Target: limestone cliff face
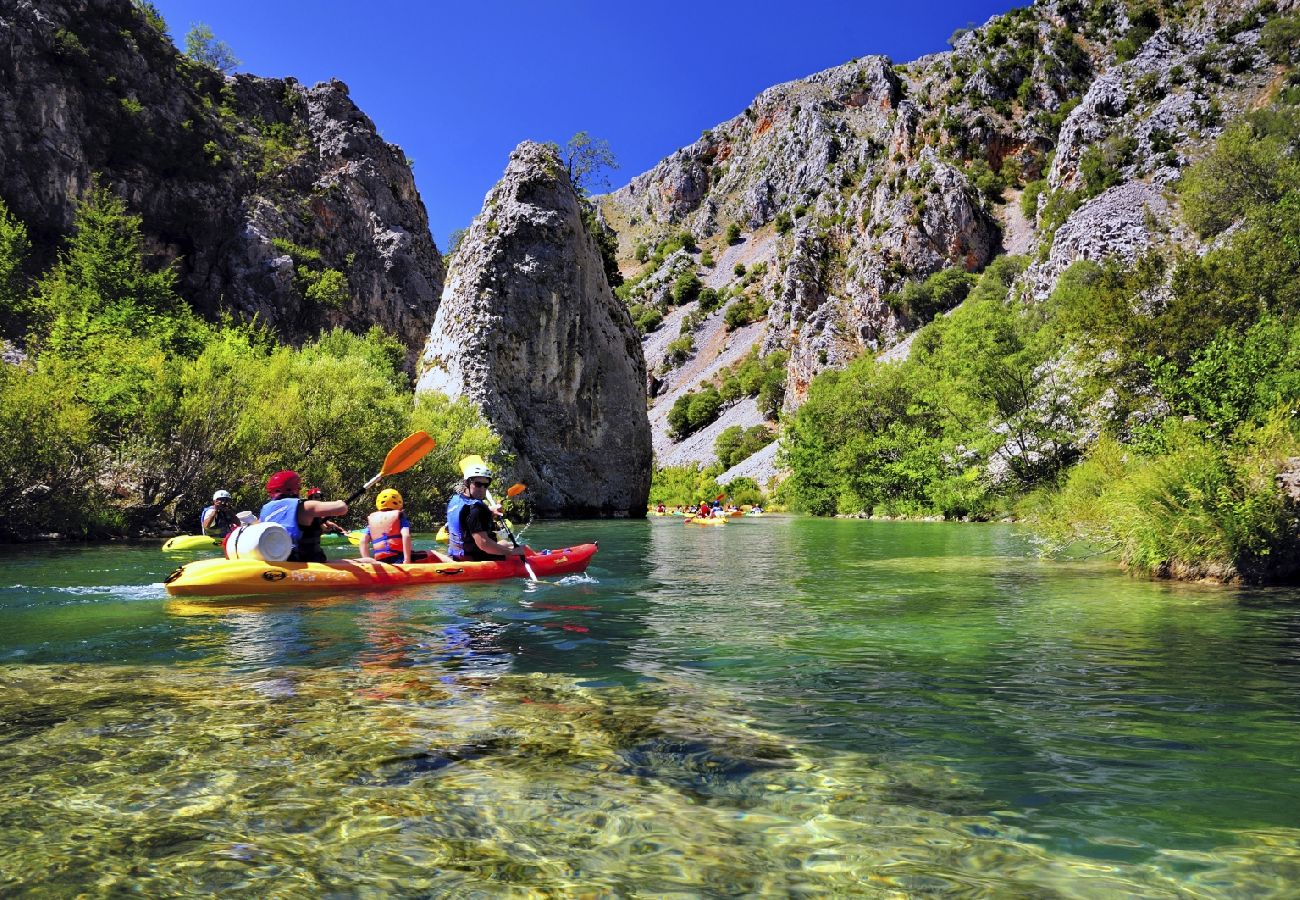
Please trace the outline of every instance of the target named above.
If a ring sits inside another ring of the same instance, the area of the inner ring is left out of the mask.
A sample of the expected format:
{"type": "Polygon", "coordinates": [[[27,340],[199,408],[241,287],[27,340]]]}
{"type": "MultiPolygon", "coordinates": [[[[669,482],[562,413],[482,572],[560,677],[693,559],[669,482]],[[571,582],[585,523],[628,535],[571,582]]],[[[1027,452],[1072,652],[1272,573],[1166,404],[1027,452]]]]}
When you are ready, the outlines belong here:
{"type": "MultiPolygon", "coordinates": [[[[899,300],[902,289],[948,266],[977,271],[1012,245],[1031,259],[1014,291],[1029,298],[1045,298],[1067,267],[1078,259],[1132,259],[1152,248],[1195,244],[1180,226],[1174,182],[1226,124],[1277,89],[1278,69],[1258,45],[1268,18],[1300,9],[1300,0],[1205,0],[1193,3],[1124,4],[1113,0],[1038,0],[953,37],[952,49],[902,64],[870,56],[763,91],[741,112],[600,201],[605,217],[619,232],[627,299],[644,323],[649,307],[659,308],[663,323],[643,337],[655,391],[652,418],[747,351],[734,345],[743,334],[762,355],[787,350],[786,410],[799,405],[813,376],[866,352],[886,353],[922,325],[899,300]],[[703,284],[718,291],[707,310],[694,302],[674,307],[667,289],[694,266],[703,284]],[[750,325],[719,338],[720,320],[738,302],[760,310],[761,331],[750,325]],[[688,229],[700,246],[699,252],[652,255],[653,247],[688,229]],[[1026,219],[1016,207],[1023,190],[1042,197],[1026,219]],[[689,335],[695,347],[684,359],[679,344],[689,335]]],[[[685,458],[666,436],[655,434],[660,459],[712,461],[711,448],[685,458]]]]}
{"type": "Polygon", "coordinates": [[[179,292],[198,310],[212,317],[223,312],[269,324],[287,341],[301,341],[335,325],[362,332],[376,323],[405,342],[413,362],[432,321],[445,272],[408,164],[398,147],[385,143],[339,81],[307,88],[294,81],[228,76],[181,56],[161,29],[127,0],[0,0],[0,198],[29,229],[38,265],[48,265],[72,222],[76,202],[95,179],[118,192],[140,216],[156,264],[174,264],[180,276],[179,292]],[[319,276],[328,269],[342,274],[335,290],[321,291],[319,276]]]}
{"type": "Polygon", "coordinates": [[[646,372],[639,337],[626,308],[611,293],[597,245],[585,229],[579,199],[554,148],[525,141],[513,152],[503,178],[488,195],[483,208],[459,246],[421,362],[417,391],[433,390],[473,399],[502,438],[504,450],[517,458],[512,476],[528,484],[530,502],[541,515],[645,515],[650,480],[651,446],[646,407],[646,372]]]}

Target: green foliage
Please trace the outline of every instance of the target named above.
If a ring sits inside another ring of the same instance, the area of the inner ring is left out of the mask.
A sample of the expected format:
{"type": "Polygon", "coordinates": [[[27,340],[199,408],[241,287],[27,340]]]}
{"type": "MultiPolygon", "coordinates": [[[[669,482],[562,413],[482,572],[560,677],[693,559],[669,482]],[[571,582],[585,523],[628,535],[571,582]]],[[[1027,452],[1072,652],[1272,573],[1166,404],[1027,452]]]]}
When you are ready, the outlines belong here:
{"type": "Polygon", "coordinates": [[[570,178],[581,194],[585,196],[593,186],[604,186],[608,184],[607,172],[618,169],[619,165],[606,139],[593,138],[584,130],[574,134],[567,143],[564,153],[564,161],[570,178]]]}
{"type": "Polygon", "coordinates": [[[619,269],[617,256],[618,252],[618,241],[616,233],[601,220],[595,205],[584,200],[582,205],[583,209],[583,221],[588,233],[593,239],[601,256],[604,272],[609,285],[616,289],[623,284],[624,279],[619,269]]]}
{"type": "Polygon", "coordinates": [[[731,245],[739,242],[741,235],[741,229],[738,223],[732,222],[727,225],[725,231],[724,238],[727,244],[731,245]]]}
{"type": "Polygon", "coordinates": [[[782,210],[775,218],[774,223],[776,230],[781,234],[785,234],[789,232],[793,226],[793,222],[789,212],[782,210]]]}
{"type": "Polygon", "coordinates": [[[719,461],[725,468],[731,468],[752,455],[773,441],[776,435],[763,425],[756,425],[746,429],[740,426],[732,426],[726,429],[716,438],[714,448],[719,461]]]}
{"type": "Polygon", "coordinates": [[[1092,145],[1085,150],[1080,160],[1080,170],[1085,186],[1085,198],[1098,195],[1108,188],[1121,183],[1124,179],[1123,170],[1129,163],[1137,147],[1136,139],[1129,136],[1111,136],[1099,145],[1092,145]]]}
{"type": "Polygon", "coordinates": [[[761,298],[748,295],[741,295],[725,308],[724,317],[725,328],[729,332],[748,325],[760,320],[767,312],[769,304],[761,298]]]}
{"type": "Polygon", "coordinates": [[[1300,14],[1294,13],[1274,18],[1267,22],[1261,30],[1260,46],[1274,62],[1286,65],[1293,65],[1300,61],[1300,14]]]}
{"type": "Polygon", "coordinates": [[[722,400],[716,388],[707,384],[698,391],[689,391],[677,398],[667,417],[671,437],[675,440],[680,440],[713,422],[717,417],[722,405],[722,400]]]}
{"type": "Polygon", "coordinates": [[[670,367],[679,365],[687,360],[695,349],[693,336],[687,334],[670,342],[665,349],[665,362],[670,367]]]}
{"type": "Polygon", "coordinates": [[[132,5],[142,16],[146,22],[160,35],[165,35],[168,31],[165,20],[155,5],[147,0],[132,0],[132,5]]]}
{"type": "Polygon", "coordinates": [[[652,305],[642,304],[634,304],[630,308],[634,323],[642,335],[647,334],[659,328],[663,321],[662,313],[652,305]]]}
{"type": "MultiPolygon", "coordinates": [[[[377,327],[363,336],[333,330],[300,349],[278,346],[268,333],[255,327],[203,324],[175,294],[171,270],[151,271],[144,262],[140,223],[110,191],[94,188],[79,206],[73,228],[55,266],[36,281],[30,298],[32,364],[0,368],[0,537],[23,540],[47,531],[80,536],[132,533],[172,516],[187,528],[216,486],[232,490],[242,506],[256,508],[262,500],[260,486],[267,473],[288,466],[337,497],[367,480],[392,443],[419,427],[433,432],[444,456],[431,458],[393,484],[436,499],[424,510],[413,504],[412,519],[429,527],[440,517],[459,454],[495,454],[499,445],[469,403],[424,395],[412,405],[404,346],[377,327]]],[[[0,215],[0,224],[11,224],[9,247],[19,245],[17,226],[0,215]]],[[[327,268],[317,284],[329,284],[327,268]]]]}
{"type": "Polygon", "coordinates": [[[711,251],[707,248],[702,251],[700,261],[700,265],[706,268],[714,267],[715,261],[711,251]]]}
{"type": "Polygon", "coordinates": [[[916,322],[926,322],[938,314],[954,307],[964,299],[976,282],[976,277],[959,267],[949,267],[931,275],[922,282],[909,282],[900,294],[885,298],[891,305],[904,310],[916,322]]]}
{"type": "Polygon", "coordinates": [[[10,213],[6,205],[0,199],[0,334],[15,336],[21,331],[23,321],[28,311],[27,289],[24,273],[31,246],[25,225],[10,213]]]}
{"type": "Polygon", "coordinates": [[[1248,211],[1277,204],[1289,193],[1300,191],[1300,164],[1295,157],[1300,141],[1300,120],[1293,106],[1279,112],[1248,117],[1228,128],[1209,154],[1184,174],[1180,187],[1186,217],[1190,225],[1203,235],[1219,234],[1248,211]]]}
{"type": "Polygon", "coordinates": [[[1286,458],[1300,451],[1300,445],[1288,428],[1275,419],[1263,428],[1245,431],[1230,449],[1208,439],[1197,423],[1171,423],[1166,453],[1142,458],[1109,437],[1100,441],[1034,519],[1041,529],[1061,545],[1077,539],[1112,551],[1124,564],[1141,573],[1190,577],[1240,577],[1253,581],[1267,576],[1275,560],[1293,551],[1290,546],[1299,521],[1273,483],[1286,458]]]}
{"type": "Polygon", "coordinates": [[[755,479],[747,477],[737,477],[726,483],[723,487],[728,502],[737,506],[767,505],[767,499],[759,484],[755,479]]]}
{"type": "Polygon", "coordinates": [[[1048,189],[1046,179],[1039,179],[1030,182],[1025,186],[1020,199],[1021,210],[1024,216],[1032,222],[1036,216],[1040,199],[1048,189]]]}
{"type": "Polygon", "coordinates": [[[231,48],[224,42],[217,39],[210,27],[202,23],[195,23],[185,36],[185,55],[199,63],[209,66],[223,73],[229,73],[240,65],[231,48]]]}
{"type": "Polygon", "coordinates": [[[680,305],[691,302],[699,297],[702,284],[695,271],[687,268],[680,273],[669,290],[669,294],[674,304],[680,305]]]}
{"type": "Polygon", "coordinates": [[[316,270],[306,266],[299,266],[296,273],[299,280],[304,287],[303,292],[305,298],[323,307],[338,310],[345,308],[350,298],[350,293],[346,274],[331,268],[316,270]]]}
{"type": "Polygon", "coordinates": [[[668,506],[683,506],[696,504],[705,499],[711,500],[720,494],[725,493],[716,480],[723,470],[719,465],[705,467],[696,465],[661,467],[654,470],[649,498],[650,505],[656,505],[661,502],[668,506]]]}

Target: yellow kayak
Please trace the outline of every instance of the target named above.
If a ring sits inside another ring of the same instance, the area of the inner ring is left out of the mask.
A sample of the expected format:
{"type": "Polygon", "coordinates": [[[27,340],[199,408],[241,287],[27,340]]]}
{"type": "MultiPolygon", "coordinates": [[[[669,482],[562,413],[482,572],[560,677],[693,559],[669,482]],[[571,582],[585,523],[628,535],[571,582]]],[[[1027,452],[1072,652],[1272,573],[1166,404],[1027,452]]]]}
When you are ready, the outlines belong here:
{"type": "Polygon", "coordinates": [[[684,524],[693,524],[705,526],[719,526],[727,524],[727,518],[717,518],[711,517],[705,518],[691,517],[684,520],[684,524]]]}
{"type": "MultiPolygon", "coordinates": [[[[175,596],[222,596],[260,594],[299,594],[304,591],[376,590],[419,584],[440,584],[530,577],[518,556],[502,561],[424,562],[405,565],[345,560],[317,563],[208,559],[189,563],[175,570],[164,582],[168,594],[175,596]]],[[[595,542],[528,554],[528,561],[536,575],[543,577],[583,572],[598,549],[595,542]]]]}
{"type": "Polygon", "coordinates": [[[219,549],[221,545],[221,539],[207,535],[178,535],[167,540],[162,546],[162,551],[167,552],[185,551],[201,549],[219,549]]]}

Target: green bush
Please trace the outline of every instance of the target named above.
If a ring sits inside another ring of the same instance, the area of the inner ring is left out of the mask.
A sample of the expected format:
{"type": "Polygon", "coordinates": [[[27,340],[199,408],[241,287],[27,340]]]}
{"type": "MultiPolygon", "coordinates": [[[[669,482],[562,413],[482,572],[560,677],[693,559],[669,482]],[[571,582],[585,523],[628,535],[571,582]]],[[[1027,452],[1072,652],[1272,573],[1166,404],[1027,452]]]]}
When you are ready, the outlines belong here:
{"type": "Polygon", "coordinates": [[[740,240],[741,234],[741,230],[738,223],[733,222],[729,223],[725,231],[725,242],[730,245],[736,243],[740,240]]]}
{"type": "Polygon", "coordinates": [[[694,301],[699,296],[702,284],[695,271],[688,269],[680,273],[669,290],[669,294],[674,304],[680,305],[694,301]]]}
{"type": "Polygon", "coordinates": [[[731,468],[749,457],[773,441],[776,435],[763,425],[756,425],[748,429],[738,426],[732,426],[724,430],[715,440],[714,448],[719,462],[726,468],[731,468]]]}
{"type": "Polygon", "coordinates": [[[722,404],[721,398],[716,388],[707,384],[698,391],[689,391],[677,399],[669,412],[667,419],[670,429],[670,436],[679,441],[716,420],[722,404]]]}

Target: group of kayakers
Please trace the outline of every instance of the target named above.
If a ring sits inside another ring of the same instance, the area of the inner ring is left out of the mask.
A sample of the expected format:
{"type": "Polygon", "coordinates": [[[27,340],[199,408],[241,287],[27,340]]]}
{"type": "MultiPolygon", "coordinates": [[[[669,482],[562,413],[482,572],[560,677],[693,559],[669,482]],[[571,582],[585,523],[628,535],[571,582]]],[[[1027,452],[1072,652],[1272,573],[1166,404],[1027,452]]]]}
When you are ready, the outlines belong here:
{"type": "MultiPolygon", "coordinates": [[[[496,522],[503,509],[488,504],[491,472],[484,464],[467,467],[459,492],[454,493],[447,505],[448,557],[433,551],[413,550],[410,525],[401,493],[394,488],[383,489],[376,498],[375,507],[360,535],[360,558],[380,562],[405,564],[430,561],[486,561],[526,555],[527,545],[506,544],[498,539],[496,522]]],[[[304,498],[299,474],[287,469],[270,475],[266,483],[267,500],[256,517],[250,512],[235,514],[230,492],[218,489],[201,516],[202,533],[224,537],[241,526],[271,522],[283,527],[294,543],[287,561],[324,562],[328,560],[321,546],[322,533],[347,533],[332,519],[349,513],[348,502],[341,500],[326,501],[320,488],[308,488],[304,498]]]]}
{"type": "MultiPolygon", "coordinates": [[[[743,511],[733,504],[723,507],[721,499],[703,500],[697,505],[675,506],[671,511],[672,515],[683,515],[704,518],[738,515],[743,511]]],[[[668,515],[670,512],[664,503],[660,501],[654,511],[656,515],[668,515]]],[[[761,513],[761,507],[751,508],[761,513]]]]}

